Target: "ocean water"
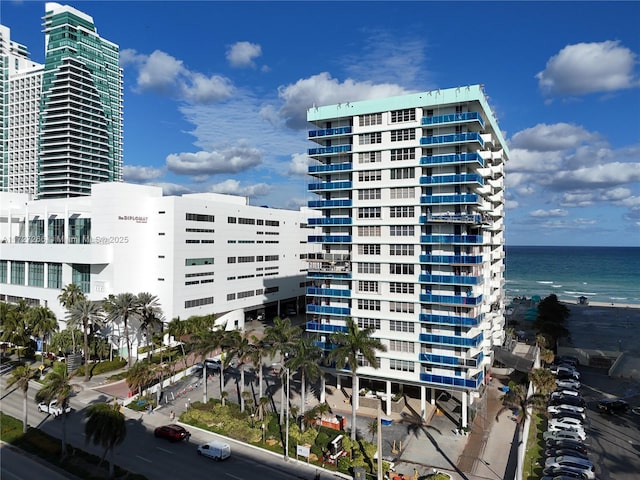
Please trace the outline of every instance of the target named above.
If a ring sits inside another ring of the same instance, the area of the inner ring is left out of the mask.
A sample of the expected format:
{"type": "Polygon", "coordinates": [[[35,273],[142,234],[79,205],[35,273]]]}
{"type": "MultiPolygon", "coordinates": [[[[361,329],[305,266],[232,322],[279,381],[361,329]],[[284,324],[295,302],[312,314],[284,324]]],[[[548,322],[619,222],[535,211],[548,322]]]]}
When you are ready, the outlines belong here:
{"type": "Polygon", "coordinates": [[[516,296],[530,296],[537,295],[543,298],[553,293],[561,300],[569,302],[577,302],[578,297],[585,296],[593,302],[640,305],[640,247],[561,247],[539,246],[506,246],[505,288],[508,301],[516,296]]]}

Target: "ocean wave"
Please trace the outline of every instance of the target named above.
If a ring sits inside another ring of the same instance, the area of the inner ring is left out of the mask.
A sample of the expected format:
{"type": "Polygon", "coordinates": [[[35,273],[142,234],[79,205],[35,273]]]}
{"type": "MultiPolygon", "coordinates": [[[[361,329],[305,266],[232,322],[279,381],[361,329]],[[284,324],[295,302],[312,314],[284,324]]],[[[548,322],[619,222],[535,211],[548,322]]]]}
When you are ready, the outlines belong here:
{"type": "Polygon", "coordinates": [[[610,297],[611,300],[628,300],[628,297],[610,297]]]}
{"type": "Polygon", "coordinates": [[[536,281],[536,283],[541,284],[552,284],[555,282],[551,281],[536,281]]]}
{"type": "Polygon", "coordinates": [[[564,286],[562,285],[558,285],[552,284],[551,287],[556,288],[561,288],[564,286]]]}
{"type": "Polygon", "coordinates": [[[570,291],[564,291],[563,293],[567,294],[568,295],[587,296],[592,296],[597,295],[597,293],[591,292],[582,292],[576,291],[578,292],[570,291]]]}

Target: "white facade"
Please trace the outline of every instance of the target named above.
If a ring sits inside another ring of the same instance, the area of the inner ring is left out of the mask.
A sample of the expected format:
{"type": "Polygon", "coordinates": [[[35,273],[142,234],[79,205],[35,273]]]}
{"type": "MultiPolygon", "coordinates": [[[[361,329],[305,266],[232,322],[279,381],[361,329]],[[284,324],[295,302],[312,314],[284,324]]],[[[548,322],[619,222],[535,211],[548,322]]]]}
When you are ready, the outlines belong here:
{"type": "Polygon", "coordinates": [[[26,47],[10,40],[10,28],[0,25],[0,91],[2,115],[2,157],[0,165],[0,191],[35,194],[37,190],[38,156],[38,135],[39,107],[43,70],[44,66],[29,59],[29,54],[26,47]]]}
{"type": "Polygon", "coordinates": [[[504,165],[507,160],[506,144],[480,85],[381,99],[310,108],[306,118],[318,128],[309,132],[309,139],[319,145],[308,152],[317,162],[308,169],[313,179],[308,189],[320,197],[308,204],[323,215],[309,222],[324,229],[321,235],[309,239],[322,247],[323,253],[310,260],[307,314],[307,332],[313,332],[322,348],[330,349],[329,334],[344,327],[346,317],[352,317],[360,327],[372,327],[388,351],[379,353],[379,369],[375,369],[364,362],[358,367],[358,376],[386,382],[386,392],[391,395],[391,382],[420,387],[423,403],[429,387],[432,398],[436,388],[460,393],[463,405],[462,422],[467,425],[467,406],[479,396],[492,360],[492,346],[502,344],[504,329],[504,232],[504,165]]]}
{"type": "Polygon", "coordinates": [[[148,292],[158,297],[167,322],[177,317],[185,319],[192,315],[221,314],[234,326],[243,327],[244,312],[256,310],[267,304],[296,298],[304,293],[307,265],[306,260],[309,210],[296,211],[250,206],[246,198],[217,194],[194,194],[180,196],[162,196],[161,188],[115,182],[92,185],[91,196],[63,199],[29,200],[28,195],[0,192],[0,300],[14,302],[21,298],[48,306],[61,321],[66,315],[57,298],[63,287],[70,283],[77,283],[91,300],[102,300],[110,294],[148,292]]]}

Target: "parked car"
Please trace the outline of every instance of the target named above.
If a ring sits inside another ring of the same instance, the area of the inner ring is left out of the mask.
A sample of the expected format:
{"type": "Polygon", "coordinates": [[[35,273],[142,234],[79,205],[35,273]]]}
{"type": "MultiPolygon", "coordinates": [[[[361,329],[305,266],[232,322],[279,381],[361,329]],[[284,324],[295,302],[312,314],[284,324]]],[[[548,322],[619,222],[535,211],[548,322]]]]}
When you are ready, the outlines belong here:
{"type": "Polygon", "coordinates": [[[570,366],[562,365],[551,365],[550,368],[549,368],[552,374],[557,375],[561,373],[570,373],[568,374],[578,373],[576,369],[570,366]]]}
{"type": "Polygon", "coordinates": [[[565,473],[565,474],[554,476],[544,476],[539,479],[541,480],[570,480],[581,479],[585,478],[582,475],[565,473]]]}
{"type": "Polygon", "coordinates": [[[630,408],[629,404],[625,401],[620,399],[603,399],[598,402],[598,408],[600,412],[610,414],[622,414],[627,412],[630,408]]]}
{"type": "Polygon", "coordinates": [[[212,371],[220,371],[222,366],[222,359],[221,355],[217,355],[217,356],[210,358],[205,359],[204,363],[207,367],[207,371],[211,370],[212,371]]]}
{"type": "Polygon", "coordinates": [[[556,433],[565,432],[569,433],[574,434],[582,441],[586,440],[587,435],[585,430],[581,427],[573,427],[557,425],[550,425],[545,433],[556,433]]]}
{"type": "Polygon", "coordinates": [[[579,381],[569,378],[567,379],[556,379],[556,385],[560,388],[567,388],[571,389],[578,390],[581,388],[581,384],[579,381]]]}
{"type": "Polygon", "coordinates": [[[552,419],[548,422],[549,426],[554,425],[570,426],[578,428],[583,428],[583,419],[576,419],[568,417],[562,417],[560,418],[556,418],[552,419]]]}
{"type": "Polygon", "coordinates": [[[206,456],[214,459],[217,461],[223,460],[230,457],[231,453],[230,446],[226,443],[219,441],[212,441],[199,446],[197,450],[198,455],[206,456]]]}
{"type": "Polygon", "coordinates": [[[551,394],[552,397],[557,396],[555,397],[564,395],[578,397],[580,396],[580,392],[576,390],[564,388],[560,388],[556,390],[551,394]]]}
{"type": "Polygon", "coordinates": [[[588,478],[587,474],[580,469],[572,467],[566,466],[559,466],[557,467],[545,467],[543,470],[543,475],[554,477],[559,476],[563,476],[571,478],[582,479],[587,480],[588,478]]]}
{"type": "Polygon", "coordinates": [[[588,448],[582,442],[578,440],[562,439],[546,439],[546,448],[560,448],[564,449],[569,448],[584,454],[588,454],[588,448]]]}
{"type": "Polygon", "coordinates": [[[566,430],[558,430],[554,431],[548,431],[543,433],[543,439],[546,441],[550,439],[559,440],[564,440],[583,441],[586,437],[586,435],[580,435],[578,432],[566,430]]]}
{"type": "Polygon", "coordinates": [[[555,413],[551,413],[551,417],[552,419],[556,419],[569,418],[577,420],[584,424],[584,423],[586,419],[586,415],[583,413],[579,413],[568,411],[560,411],[562,412],[555,413]]]}
{"type": "Polygon", "coordinates": [[[595,468],[593,463],[589,460],[571,456],[560,456],[553,458],[547,458],[545,461],[545,467],[569,467],[585,471],[583,474],[589,479],[595,479],[595,468]]]}
{"type": "Polygon", "coordinates": [[[62,414],[71,412],[71,407],[67,406],[64,410],[61,405],[60,407],[57,402],[54,400],[49,403],[42,402],[38,404],[38,411],[40,412],[47,413],[55,417],[57,417],[62,414]]]}
{"type": "Polygon", "coordinates": [[[580,452],[576,449],[566,448],[548,448],[544,453],[544,457],[571,456],[585,459],[589,459],[588,454],[580,452]]]}
{"type": "Polygon", "coordinates": [[[556,376],[557,379],[567,379],[580,380],[580,374],[576,371],[560,371],[556,376]]]}
{"type": "Polygon", "coordinates": [[[170,424],[168,425],[160,426],[155,429],[154,432],[155,437],[161,438],[165,438],[173,442],[181,441],[191,435],[186,429],[181,426],[174,424],[170,424]]]}
{"type": "Polygon", "coordinates": [[[551,405],[571,405],[581,407],[585,407],[585,403],[584,398],[580,397],[565,395],[552,396],[549,403],[551,405]]]}
{"type": "Polygon", "coordinates": [[[570,411],[576,413],[580,413],[584,414],[584,407],[566,404],[560,404],[558,405],[549,405],[547,408],[547,412],[552,413],[560,413],[564,411],[570,411]]]}

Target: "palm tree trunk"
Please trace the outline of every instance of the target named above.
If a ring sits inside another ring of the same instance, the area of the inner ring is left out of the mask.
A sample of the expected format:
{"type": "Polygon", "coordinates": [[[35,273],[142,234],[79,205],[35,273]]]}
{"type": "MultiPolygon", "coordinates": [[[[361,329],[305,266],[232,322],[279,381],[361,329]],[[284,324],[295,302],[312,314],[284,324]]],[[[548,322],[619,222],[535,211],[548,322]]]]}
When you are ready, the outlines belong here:
{"type": "Polygon", "coordinates": [[[203,384],[203,403],[206,404],[207,402],[207,395],[208,397],[207,388],[207,368],[206,361],[203,361],[203,380],[202,378],[203,384]]]}
{"type": "Polygon", "coordinates": [[[220,369],[220,391],[221,401],[223,408],[225,405],[225,396],[223,395],[224,389],[224,362],[221,362],[220,369]]]}
{"type": "MultiPolygon", "coordinates": [[[[303,417],[304,419],[305,407],[305,374],[304,370],[302,370],[301,375],[301,402],[300,413],[303,417]]],[[[305,426],[304,428],[305,422],[303,421],[301,425],[301,431],[303,431],[304,433],[305,428],[305,426]]]]}
{"type": "Polygon", "coordinates": [[[123,321],[124,325],[124,334],[127,347],[127,366],[130,367],[132,363],[131,348],[131,342],[129,336],[128,322],[128,318],[125,316],[123,321]]]}
{"type": "Polygon", "coordinates": [[[243,393],[244,393],[244,364],[240,364],[241,377],[240,394],[241,408],[241,412],[245,412],[245,401],[243,393]]]}
{"type": "Polygon", "coordinates": [[[284,378],[284,368],[281,373],[281,397],[280,402],[281,400],[280,413],[280,424],[281,426],[284,422],[284,411],[285,403],[284,396],[285,392],[284,391],[285,387],[284,378]]]}
{"type": "Polygon", "coordinates": [[[351,439],[355,441],[356,439],[357,425],[356,427],[357,415],[357,398],[355,398],[359,395],[358,388],[358,379],[354,371],[352,375],[352,395],[351,399],[352,407],[352,420],[351,435],[351,439]]]}
{"type": "Polygon", "coordinates": [[[27,433],[28,420],[27,399],[27,389],[24,390],[23,401],[23,433],[27,433]]]}
{"type": "Polygon", "coordinates": [[[86,322],[83,322],[84,345],[85,367],[85,375],[84,382],[88,382],[90,377],[89,368],[89,349],[88,334],[87,332],[88,326],[86,322]]]}
{"type": "Polygon", "coordinates": [[[263,394],[263,364],[262,357],[260,357],[259,366],[258,364],[259,378],[259,394],[258,398],[262,398],[263,394]]]}

